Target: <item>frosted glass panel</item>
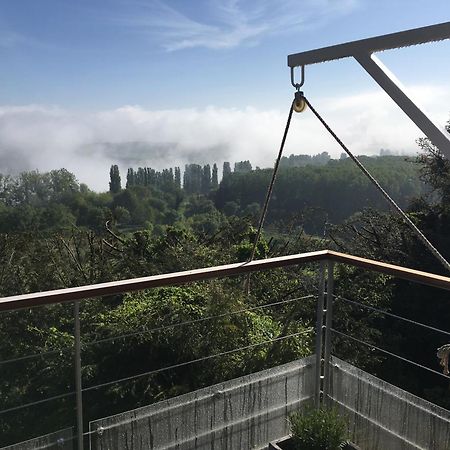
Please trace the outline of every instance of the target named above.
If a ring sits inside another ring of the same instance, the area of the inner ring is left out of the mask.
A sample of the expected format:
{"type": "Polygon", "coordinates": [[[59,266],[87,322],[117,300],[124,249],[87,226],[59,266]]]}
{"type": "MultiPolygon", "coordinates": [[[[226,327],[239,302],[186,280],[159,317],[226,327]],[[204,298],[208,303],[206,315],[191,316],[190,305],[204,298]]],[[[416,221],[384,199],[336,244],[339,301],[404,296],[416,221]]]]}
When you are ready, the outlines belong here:
{"type": "Polygon", "coordinates": [[[182,450],[195,449],[207,450],[216,449],[226,450],[267,448],[268,442],[283,437],[288,433],[287,417],[289,413],[300,408],[304,403],[312,399],[314,394],[314,356],[219,384],[148,406],[90,423],[90,430],[99,430],[91,435],[91,450],[116,450],[130,448],[137,450],[162,448],[182,450]]]}
{"type": "Polygon", "coordinates": [[[388,449],[405,450],[415,449],[438,450],[450,450],[450,412],[375,377],[333,356],[331,369],[332,379],[330,394],[333,402],[350,418],[353,440],[365,450],[384,450],[388,449]]]}

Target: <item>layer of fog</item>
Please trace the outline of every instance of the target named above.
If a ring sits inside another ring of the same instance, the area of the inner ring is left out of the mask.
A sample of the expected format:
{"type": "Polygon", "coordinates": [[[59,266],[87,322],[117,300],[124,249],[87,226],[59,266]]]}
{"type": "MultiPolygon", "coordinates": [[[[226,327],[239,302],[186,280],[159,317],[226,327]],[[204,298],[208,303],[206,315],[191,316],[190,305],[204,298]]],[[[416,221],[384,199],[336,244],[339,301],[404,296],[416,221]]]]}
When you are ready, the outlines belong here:
{"type": "MultiPolygon", "coordinates": [[[[39,105],[0,107],[0,173],[14,174],[27,170],[45,171],[63,167],[74,173],[81,182],[96,190],[107,190],[110,164],[119,164],[124,180],[127,167],[149,166],[157,169],[178,166],[193,162],[203,164],[216,162],[220,168],[224,160],[232,162],[249,159],[254,166],[271,167],[277,153],[286,119],[286,112],[275,110],[263,111],[250,107],[242,109],[224,109],[214,106],[203,109],[165,110],[147,110],[137,106],[127,106],[107,111],[83,113],[39,105]]],[[[340,98],[323,98],[315,101],[316,106],[348,146],[357,154],[378,154],[382,148],[401,154],[412,154],[417,152],[416,138],[422,134],[383,93],[373,92],[352,97],[340,98]]],[[[338,157],[342,151],[317,122],[310,111],[294,116],[284,154],[315,154],[326,150],[334,157],[338,157]]],[[[422,104],[432,106],[433,118],[442,127],[448,118],[448,106],[450,102],[450,90],[421,87],[422,104]]]]}

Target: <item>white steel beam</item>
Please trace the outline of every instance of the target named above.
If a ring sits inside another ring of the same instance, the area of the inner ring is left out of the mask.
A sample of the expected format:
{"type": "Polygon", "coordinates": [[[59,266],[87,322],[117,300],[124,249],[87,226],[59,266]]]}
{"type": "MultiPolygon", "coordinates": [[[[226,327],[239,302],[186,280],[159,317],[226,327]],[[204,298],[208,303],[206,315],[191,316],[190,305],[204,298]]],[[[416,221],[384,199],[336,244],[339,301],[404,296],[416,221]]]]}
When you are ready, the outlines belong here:
{"type": "Polygon", "coordinates": [[[428,117],[408,96],[401,85],[384,65],[372,53],[385,50],[443,40],[450,39],[450,21],[439,24],[380,36],[295,54],[288,56],[288,66],[293,68],[349,57],[353,57],[417,126],[444,155],[450,159],[450,141],[444,132],[439,129],[428,117]]]}

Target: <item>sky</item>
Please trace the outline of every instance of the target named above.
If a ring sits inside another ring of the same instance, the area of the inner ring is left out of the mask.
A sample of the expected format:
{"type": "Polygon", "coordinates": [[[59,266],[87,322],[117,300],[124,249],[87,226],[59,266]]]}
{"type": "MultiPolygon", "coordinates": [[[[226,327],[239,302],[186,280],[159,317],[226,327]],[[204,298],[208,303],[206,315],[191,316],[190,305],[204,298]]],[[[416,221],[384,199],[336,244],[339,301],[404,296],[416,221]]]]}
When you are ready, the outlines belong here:
{"type": "MultiPolygon", "coordinates": [[[[109,166],[118,163],[124,180],[127,167],[148,166],[159,169],[194,162],[202,164],[250,159],[254,166],[271,167],[278,150],[294,90],[290,83],[287,55],[343,42],[449,21],[448,0],[189,0],[0,0],[0,173],[18,173],[25,170],[45,171],[65,167],[94,190],[108,190],[109,166]]],[[[382,147],[405,155],[417,152],[415,141],[422,134],[353,59],[346,59],[307,67],[303,89],[311,102],[355,154],[378,154],[382,147]]],[[[379,57],[403,83],[409,94],[440,128],[450,119],[450,41],[382,52],[379,57]]],[[[285,151],[286,155],[327,151],[335,158],[342,152],[315,120],[309,110],[294,117],[285,151]]]]}

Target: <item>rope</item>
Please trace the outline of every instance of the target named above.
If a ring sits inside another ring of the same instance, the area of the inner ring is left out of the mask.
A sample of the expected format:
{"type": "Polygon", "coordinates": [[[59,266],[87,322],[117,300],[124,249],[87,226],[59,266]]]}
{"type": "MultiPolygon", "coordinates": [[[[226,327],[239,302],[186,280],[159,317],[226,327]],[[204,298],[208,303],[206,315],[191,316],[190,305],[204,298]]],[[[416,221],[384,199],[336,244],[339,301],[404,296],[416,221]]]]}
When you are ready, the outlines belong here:
{"type": "Polygon", "coordinates": [[[277,158],[274,167],[271,180],[267,191],[265,200],[260,218],[257,232],[253,246],[251,254],[247,262],[252,261],[255,255],[256,248],[259,241],[262,229],[265,219],[269,203],[272,193],[277,174],[283,151],[290,125],[293,112],[294,100],[290,106],[287,122],[285,128],[277,158]]]}
{"type": "Polygon", "coordinates": [[[306,97],[304,97],[305,102],[317,118],[336,141],[347,154],[355,163],[366,176],[382,194],[385,198],[398,213],[421,241],[448,271],[450,271],[450,264],[441,254],[420,230],[394,200],[389,195],[358,159],[351,152],[344,144],[316,110],[314,108],[306,97]]]}

